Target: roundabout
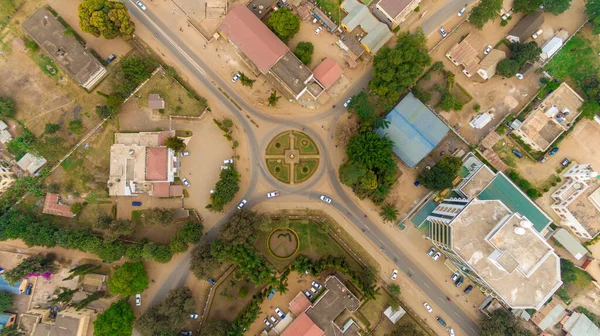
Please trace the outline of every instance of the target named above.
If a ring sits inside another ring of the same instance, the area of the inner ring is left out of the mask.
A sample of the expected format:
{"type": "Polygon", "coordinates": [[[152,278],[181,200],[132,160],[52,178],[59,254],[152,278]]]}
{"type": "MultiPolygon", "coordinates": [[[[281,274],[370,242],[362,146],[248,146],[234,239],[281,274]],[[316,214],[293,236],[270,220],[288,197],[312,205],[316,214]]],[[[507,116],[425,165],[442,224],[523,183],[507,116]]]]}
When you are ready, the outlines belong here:
{"type": "Polygon", "coordinates": [[[265,155],[266,165],[269,172],[274,178],[281,182],[292,185],[301,183],[307,181],[316,172],[320,162],[320,155],[318,147],[313,139],[303,132],[290,130],[282,132],[276,136],[270,141],[265,150],[265,155]]]}
{"type": "Polygon", "coordinates": [[[299,239],[297,233],[293,230],[289,228],[275,228],[270,234],[267,240],[267,247],[270,254],[279,259],[287,259],[295,255],[299,248],[299,239]]]}

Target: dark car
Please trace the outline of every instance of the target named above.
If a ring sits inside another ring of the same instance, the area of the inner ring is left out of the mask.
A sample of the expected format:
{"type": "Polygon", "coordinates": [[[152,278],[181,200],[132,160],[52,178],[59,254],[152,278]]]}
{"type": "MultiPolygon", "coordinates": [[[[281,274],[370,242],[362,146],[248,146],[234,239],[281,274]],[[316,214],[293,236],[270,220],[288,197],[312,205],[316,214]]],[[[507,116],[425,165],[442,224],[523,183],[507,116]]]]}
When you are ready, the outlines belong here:
{"type": "Polygon", "coordinates": [[[472,290],[473,289],[473,285],[469,285],[464,291],[465,294],[469,294],[472,290]]]}
{"type": "Polygon", "coordinates": [[[209,278],[209,279],[206,280],[212,285],[216,284],[215,283],[215,281],[214,280],[209,278]]]}
{"type": "Polygon", "coordinates": [[[440,325],[443,325],[441,326],[446,327],[447,323],[440,317],[438,316],[436,319],[440,325]]]}
{"type": "Polygon", "coordinates": [[[460,287],[464,281],[464,277],[462,276],[460,276],[455,283],[456,288],[457,287],[460,287]]]}
{"type": "Polygon", "coordinates": [[[132,206],[137,206],[135,207],[140,206],[142,205],[142,202],[136,201],[137,202],[132,202],[132,206]]]}
{"type": "Polygon", "coordinates": [[[32,291],[33,284],[28,284],[28,285],[25,292],[26,295],[31,295],[32,291]]]}
{"type": "Polygon", "coordinates": [[[555,147],[547,154],[551,156],[557,153],[559,149],[559,147],[555,147]]]}
{"type": "Polygon", "coordinates": [[[518,150],[517,149],[513,149],[512,152],[513,154],[519,158],[523,158],[523,154],[518,150]]]}
{"type": "Polygon", "coordinates": [[[107,58],[106,63],[106,64],[110,64],[112,61],[116,59],[116,56],[113,54],[112,54],[107,58]]]}

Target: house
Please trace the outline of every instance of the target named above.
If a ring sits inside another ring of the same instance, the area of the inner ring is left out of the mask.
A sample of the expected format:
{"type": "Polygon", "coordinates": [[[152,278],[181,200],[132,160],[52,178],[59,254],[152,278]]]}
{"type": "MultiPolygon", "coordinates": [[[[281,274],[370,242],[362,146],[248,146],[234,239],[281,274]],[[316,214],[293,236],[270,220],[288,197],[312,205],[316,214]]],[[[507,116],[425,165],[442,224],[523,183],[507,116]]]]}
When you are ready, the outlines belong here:
{"type": "Polygon", "coordinates": [[[88,90],[92,89],[107,73],[106,68],[82,46],[82,44],[73,37],[68,34],[64,34],[66,27],[62,25],[54,15],[44,8],[40,8],[28,19],[23,24],[23,28],[31,37],[44,51],[48,55],[53,59],[54,63],[59,66],[79,85],[88,90]]]}
{"type": "Polygon", "coordinates": [[[291,323],[283,332],[281,335],[284,336],[320,336],[324,335],[324,331],[316,325],[314,321],[305,313],[303,312],[296,318],[291,323]]]}
{"type": "Polygon", "coordinates": [[[487,125],[493,118],[492,119],[492,114],[488,112],[489,113],[482,113],[477,115],[469,124],[472,128],[477,129],[481,129],[487,125]]]}
{"type": "Polygon", "coordinates": [[[0,334],[2,330],[2,329],[6,327],[8,327],[12,325],[16,322],[17,314],[11,313],[0,313],[0,334]]]}
{"type": "MultiPolygon", "coordinates": [[[[68,336],[85,336],[91,323],[91,319],[96,315],[95,311],[88,309],[84,309],[77,311],[73,306],[57,312],[54,320],[50,315],[50,309],[34,309],[30,310],[26,313],[21,315],[21,319],[31,320],[34,323],[26,328],[31,327],[31,336],[47,336],[51,335],[68,336]]],[[[20,321],[20,326],[24,322],[20,321]]]]}
{"type": "Polygon", "coordinates": [[[170,187],[178,173],[180,161],[173,150],[166,147],[164,143],[167,138],[175,135],[175,131],[163,131],[161,132],[115,133],[115,143],[111,146],[110,159],[110,171],[108,183],[109,195],[114,196],[133,196],[146,193],[154,197],[182,197],[182,187],[170,187]]]}
{"type": "Polygon", "coordinates": [[[583,99],[564,81],[557,89],[549,94],[526,118],[518,129],[514,130],[514,134],[519,137],[535,151],[545,152],[558,137],[571,127],[580,113],[580,108],[583,104],[583,99]]]}
{"type": "Polygon", "coordinates": [[[45,158],[36,156],[30,153],[26,153],[16,164],[23,170],[28,172],[33,175],[35,175],[41,167],[47,163],[47,161],[45,158]]]}
{"type": "Polygon", "coordinates": [[[550,59],[553,55],[557,53],[560,49],[569,36],[568,32],[564,29],[560,29],[555,35],[554,37],[547,42],[542,46],[542,53],[540,54],[540,58],[542,61],[546,61],[550,59]]]}
{"type": "Polygon", "coordinates": [[[71,212],[71,207],[62,203],[60,194],[47,193],[45,199],[42,213],[70,218],[77,216],[71,212]]]}
{"type": "Polygon", "coordinates": [[[367,34],[360,41],[360,43],[367,52],[375,54],[393,35],[386,24],[383,23],[376,19],[370,11],[368,7],[357,0],[346,0],[341,4],[340,8],[347,14],[341,22],[341,26],[346,32],[351,33],[356,37],[355,29],[359,28],[363,32],[367,34]]]}
{"type": "Polygon", "coordinates": [[[10,170],[10,166],[9,165],[6,161],[2,160],[0,160],[0,195],[9,190],[12,185],[14,184],[16,175],[10,170]]]}
{"type": "Polygon", "coordinates": [[[588,317],[582,313],[577,312],[573,312],[571,316],[565,317],[561,322],[563,331],[567,333],[566,336],[600,336],[600,328],[592,321],[588,317]]]}
{"type": "Polygon", "coordinates": [[[83,280],[82,285],[84,291],[90,293],[96,292],[100,291],[103,287],[105,285],[107,276],[102,274],[98,274],[92,273],[91,274],[87,274],[83,276],[83,280]]]}
{"type": "Polygon", "coordinates": [[[509,33],[506,37],[509,41],[516,43],[523,43],[533,35],[537,31],[544,21],[544,16],[542,10],[538,10],[533,13],[526,16],[520,20],[517,24],[509,33]]]}
{"type": "Polygon", "coordinates": [[[467,35],[464,39],[456,44],[447,51],[446,56],[454,65],[464,67],[463,72],[467,77],[471,77],[479,68],[479,64],[481,60],[479,57],[485,51],[486,45],[483,36],[477,32],[473,31],[467,35]]]}
{"type": "Polygon", "coordinates": [[[1,120],[0,121],[0,143],[5,144],[12,140],[12,136],[9,132],[8,130],[8,126],[1,120]]]}
{"type": "Polygon", "coordinates": [[[332,33],[337,29],[338,25],[333,22],[320,8],[316,7],[314,7],[312,11],[312,16],[316,19],[323,25],[324,29],[331,33],[332,33]]]}
{"type": "Polygon", "coordinates": [[[392,29],[399,25],[401,23],[405,21],[409,14],[413,12],[415,8],[419,6],[420,0],[380,0],[376,5],[373,12],[378,12],[382,14],[385,18],[385,23],[391,26],[392,29]]]}
{"type": "Polygon", "coordinates": [[[566,305],[558,298],[554,297],[553,299],[540,310],[535,313],[532,318],[532,322],[536,325],[543,331],[550,327],[552,327],[561,321],[567,314],[566,309],[566,305]]]}
{"type": "Polygon", "coordinates": [[[589,251],[572,235],[564,228],[559,228],[552,236],[559,244],[577,260],[581,260],[589,251]]]}
{"type": "Polygon", "coordinates": [[[345,31],[342,31],[337,42],[336,43],[341,49],[345,51],[344,59],[350,68],[354,68],[357,66],[357,62],[358,58],[364,54],[365,50],[358,40],[351,34],[345,31]]]}
{"type": "Polygon", "coordinates": [[[150,109],[157,110],[161,110],[165,108],[165,103],[163,99],[161,98],[159,94],[149,94],[148,97],[148,106],[150,109]]]}
{"type": "Polygon", "coordinates": [[[386,116],[386,120],[390,121],[389,127],[385,129],[379,129],[378,131],[381,135],[386,134],[394,143],[393,151],[408,167],[413,168],[437,146],[446,135],[449,129],[434,113],[410,92],[395,108],[386,116]]]}
{"type": "Polygon", "coordinates": [[[557,189],[551,196],[554,201],[551,207],[559,216],[561,220],[560,224],[568,228],[583,241],[588,241],[600,233],[600,224],[598,220],[600,209],[600,185],[597,178],[598,173],[594,171],[590,164],[577,164],[569,168],[563,175],[564,184],[557,189]]]}
{"type": "Polygon", "coordinates": [[[498,63],[506,58],[506,52],[496,49],[492,49],[488,55],[484,57],[484,58],[479,64],[479,68],[476,73],[485,80],[490,79],[496,72],[497,67],[498,63]]]}
{"type": "Polygon", "coordinates": [[[335,61],[330,58],[326,58],[313,70],[313,74],[315,78],[321,85],[324,89],[328,89],[340,79],[343,73],[342,69],[335,61]]]}
{"type": "Polygon", "coordinates": [[[390,306],[388,306],[384,312],[384,315],[394,324],[396,324],[406,313],[406,311],[401,307],[397,307],[399,308],[395,309],[390,306]]]}

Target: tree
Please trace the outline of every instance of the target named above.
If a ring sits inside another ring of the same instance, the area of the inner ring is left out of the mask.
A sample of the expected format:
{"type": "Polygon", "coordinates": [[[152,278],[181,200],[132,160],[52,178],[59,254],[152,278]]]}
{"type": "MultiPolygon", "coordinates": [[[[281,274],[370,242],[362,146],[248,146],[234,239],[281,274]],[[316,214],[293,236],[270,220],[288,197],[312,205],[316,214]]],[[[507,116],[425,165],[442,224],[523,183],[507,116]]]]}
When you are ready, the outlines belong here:
{"type": "Polygon", "coordinates": [[[211,243],[203,242],[196,246],[191,252],[190,271],[199,279],[205,280],[206,278],[211,276],[223,263],[220,261],[211,254],[211,243]]]}
{"type": "Polygon", "coordinates": [[[154,207],[156,208],[150,208],[145,211],[145,219],[147,224],[152,226],[153,225],[161,225],[165,226],[171,224],[174,219],[174,209],[160,208],[154,207]]]}
{"type": "Polygon", "coordinates": [[[360,93],[353,97],[349,105],[348,106],[348,110],[355,113],[358,117],[358,121],[362,124],[371,122],[375,117],[375,110],[370,101],[369,100],[369,94],[363,91],[360,92],[360,93]]]}
{"type": "Polygon", "coordinates": [[[102,313],[98,315],[97,319],[94,323],[94,336],[128,336],[132,334],[133,328],[133,324],[135,320],[135,316],[128,302],[123,299],[112,303],[109,308],[102,313]]]}
{"type": "Polygon", "coordinates": [[[482,29],[485,24],[489,21],[494,20],[500,15],[500,11],[502,8],[503,0],[482,0],[478,5],[473,8],[469,16],[468,20],[478,29],[482,29]]]}
{"type": "Polygon", "coordinates": [[[32,256],[22,261],[14,268],[4,273],[4,278],[9,284],[14,285],[19,283],[25,278],[32,276],[42,276],[49,278],[56,269],[56,266],[54,262],[55,258],[54,254],[48,253],[50,254],[32,256]]]}
{"type": "Polygon", "coordinates": [[[403,32],[398,35],[396,46],[394,48],[382,47],[375,57],[373,65],[373,78],[369,84],[370,89],[385,101],[389,103],[395,103],[415,82],[420,77],[424,70],[431,62],[426,45],[426,38],[422,30],[418,29],[415,33],[403,32]]]}
{"type": "Polygon", "coordinates": [[[18,329],[18,325],[16,324],[14,324],[7,327],[5,327],[1,330],[0,331],[0,336],[22,336],[22,334],[18,329]]]}
{"type": "Polygon", "coordinates": [[[515,0],[513,4],[513,11],[518,12],[528,13],[532,13],[536,10],[540,8],[540,7],[544,2],[544,0],[515,0]]]}
{"type": "Polygon", "coordinates": [[[120,36],[126,41],[131,39],[135,28],[133,23],[130,19],[128,11],[124,3],[107,0],[84,0],[78,7],[79,24],[82,31],[89,33],[97,37],[102,36],[106,39],[113,39],[120,36]]]}
{"type": "Polygon", "coordinates": [[[391,294],[396,297],[400,295],[401,291],[400,286],[396,284],[391,284],[389,288],[391,294]]]}
{"type": "Polygon", "coordinates": [[[414,323],[406,321],[403,321],[405,322],[401,322],[391,333],[391,336],[425,336],[426,334],[421,331],[414,323]]]}
{"type": "Polygon", "coordinates": [[[447,89],[443,89],[442,94],[440,101],[436,106],[440,108],[444,111],[449,111],[454,110],[457,104],[456,97],[447,89]]]}
{"type": "Polygon", "coordinates": [[[175,151],[175,152],[179,152],[181,151],[185,148],[185,144],[183,139],[176,136],[171,136],[173,137],[168,137],[164,142],[165,146],[175,151]]]}
{"type": "Polygon", "coordinates": [[[26,38],[24,43],[26,48],[33,52],[35,52],[39,50],[39,46],[35,41],[26,38]]]}
{"type": "Polygon", "coordinates": [[[96,222],[93,224],[93,228],[97,230],[102,232],[107,238],[117,238],[121,236],[126,236],[134,234],[134,226],[132,220],[120,219],[116,219],[109,215],[103,214],[98,217],[96,222]]]}
{"type": "Polygon", "coordinates": [[[188,320],[190,314],[195,312],[196,307],[191,290],[187,287],[182,287],[170,291],[164,301],[148,309],[135,323],[135,328],[140,332],[142,336],[169,335],[175,335],[183,326],[188,320]]]}
{"type": "Polygon", "coordinates": [[[592,24],[592,33],[595,34],[600,34],[600,0],[586,0],[586,4],[585,13],[589,18],[589,20],[592,24]]]}
{"type": "Polygon", "coordinates": [[[71,205],[70,209],[72,213],[76,215],[80,214],[83,208],[83,204],[78,202],[71,205]]]}
{"type": "Polygon", "coordinates": [[[455,179],[462,164],[462,160],[457,157],[449,155],[444,155],[432,168],[423,170],[418,177],[418,181],[431,190],[441,190],[452,187],[453,180],[455,179]]]}
{"type": "Polygon", "coordinates": [[[146,289],[149,284],[148,276],[146,271],[142,262],[126,262],[116,270],[111,279],[107,282],[109,290],[112,294],[121,294],[125,296],[132,296],[146,289]]]}
{"type": "Polygon", "coordinates": [[[170,261],[172,257],[172,253],[169,245],[157,245],[152,254],[152,259],[160,263],[166,263],[170,261]]]}
{"type": "Polygon", "coordinates": [[[115,108],[110,107],[106,105],[101,105],[103,106],[97,106],[96,105],[95,110],[98,116],[103,119],[107,119],[115,116],[118,114],[119,110],[115,108]]]}
{"type": "Polygon", "coordinates": [[[395,222],[397,219],[399,212],[399,211],[396,207],[396,205],[390,202],[387,203],[386,203],[381,207],[381,211],[379,213],[382,218],[385,222],[395,222]]]}
{"type": "Polygon", "coordinates": [[[392,155],[393,141],[386,136],[381,137],[379,134],[373,132],[365,131],[358,134],[350,140],[346,149],[346,153],[351,161],[359,163],[363,165],[370,170],[384,170],[395,166],[392,155]]]}
{"type": "Polygon", "coordinates": [[[203,230],[204,228],[202,223],[193,220],[189,220],[185,223],[184,227],[179,230],[178,235],[187,243],[195,244],[199,242],[203,235],[203,230]]]}
{"type": "Polygon", "coordinates": [[[239,190],[239,181],[240,179],[239,174],[233,167],[229,169],[221,170],[220,176],[220,180],[215,184],[214,192],[210,196],[211,203],[209,207],[212,211],[221,212],[226,204],[230,202],[235,196],[239,190]]]}
{"type": "Polygon", "coordinates": [[[11,98],[6,98],[0,97],[0,117],[7,118],[13,118],[16,114],[16,110],[14,100],[11,98]]]}
{"type": "Polygon", "coordinates": [[[60,128],[60,126],[59,124],[47,123],[46,125],[45,123],[45,128],[44,133],[49,134],[53,134],[57,132],[60,128]]]}
{"type": "Polygon", "coordinates": [[[538,43],[531,41],[533,42],[521,43],[511,43],[510,47],[511,51],[511,59],[516,60],[520,67],[524,65],[528,62],[536,62],[542,52],[541,48],[536,44],[538,43]]]}
{"type": "Polygon", "coordinates": [[[281,97],[282,96],[277,96],[277,92],[274,90],[271,94],[268,99],[268,105],[273,107],[277,105],[277,103],[281,97]]]}
{"type": "Polygon", "coordinates": [[[600,104],[598,101],[592,100],[586,100],[580,109],[581,109],[582,116],[588,119],[593,119],[599,112],[600,114],[600,104]]]}
{"type": "Polygon", "coordinates": [[[294,53],[298,58],[300,61],[306,65],[310,64],[314,50],[314,45],[310,42],[299,42],[296,47],[294,53]]]}
{"type": "Polygon", "coordinates": [[[339,173],[340,181],[344,184],[349,186],[353,186],[359,183],[362,177],[366,175],[368,170],[362,163],[352,161],[348,161],[339,167],[339,173]]]}
{"type": "Polygon", "coordinates": [[[184,252],[188,249],[188,243],[179,235],[175,235],[177,236],[172,237],[169,244],[169,248],[172,255],[173,254],[184,252]]]}
{"type": "Polygon", "coordinates": [[[256,234],[255,233],[261,222],[265,221],[266,217],[248,209],[241,209],[234,213],[228,222],[227,222],[220,228],[219,232],[221,240],[231,244],[239,244],[248,243],[253,244],[256,238],[256,234]]]}
{"type": "Polygon", "coordinates": [[[278,10],[272,13],[267,21],[267,25],[285,44],[299,31],[300,25],[300,20],[298,16],[291,12],[289,8],[283,7],[278,10]]]}
{"type": "Polygon", "coordinates": [[[0,313],[2,313],[9,309],[12,306],[13,302],[12,294],[11,294],[7,292],[0,292],[0,313]]]}
{"type": "Polygon", "coordinates": [[[519,63],[516,61],[512,59],[504,59],[498,63],[497,68],[497,72],[501,75],[508,78],[512,77],[516,75],[520,69],[519,63]]]}
{"type": "Polygon", "coordinates": [[[79,134],[82,132],[83,128],[83,122],[80,120],[73,120],[69,122],[68,127],[69,131],[70,131],[75,134],[79,134]]]}
{"type": "Polygon", "coordinates": [[[205,325],[204,325],[200,334],[202,336],[227,336],[228,332],[231,327],[231,323],[224,320],[216,319],[214,320],[208,320],[205,325]]]}
{"type": "Polygon", "coordinates": [[[533,336],[534,334],[519,325],[519,323],[514,315],[506,310],[502,309],[496,309],[489,316],[489,318],[485,317],[480,320],[479,325],[482,336],[498,336],[502,335],[527,336],[533,336]]]}
{"type": "Polygon", "coordinates": [[[571,0],[545,0],[543,4],[544,4],[544,11],[549,12],[555,15],[558,15],[564,12],[569,8],[571,4],[571,0]]]}

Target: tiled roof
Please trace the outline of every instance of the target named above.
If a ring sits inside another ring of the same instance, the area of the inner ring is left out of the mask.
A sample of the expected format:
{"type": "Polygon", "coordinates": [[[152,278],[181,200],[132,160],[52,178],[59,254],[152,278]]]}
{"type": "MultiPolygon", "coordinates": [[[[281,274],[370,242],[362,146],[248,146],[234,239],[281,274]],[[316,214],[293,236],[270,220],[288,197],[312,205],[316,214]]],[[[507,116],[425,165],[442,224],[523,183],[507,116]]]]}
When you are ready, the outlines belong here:
{"type": "Polygon", "coordinates": [[[378,4],[380,8],[386,12],[390,17],[395,18],[408,6],[409,6],[412,1],[413,0],[381,0],[378,4]]]}
{"type": "Polygon", "coordinates": [[[337,82],[343,73],[342,69],[336,62],[329,58],[325,58],[314,70],[313,73],[314,77],[327,89],[337,82]]]}
{"type": "Polygon", "coordinates": [[[298,316],[305,311],[309,306],[310,308],[311,303],[305,296],[302,292],[299,292],[294,299],[291,300],[289,304],[289,309],[294,315],[298,316]]]}
{"type": "Polygon", "coordinates": [[[155,182],[154,184],[153,182],[152,195],[154,197],[169,197],[170,195],[169,191],[170,183],[168,182],[155,182]]]}
{"type": "Polygon", "coordinates": [[[147,147],[146,162],[146,179],[150,181],[167,180],[168,154],[168,149],[165,147],[147,147]]]}
{"type": "Polygon", "coordinates": [[[282,336],[322,336],[324,333],[310,318],[306,313],[302,313],[283,331],[282,336]]]}
{"type": "Polygon", "coordinates": [[[43,213],[48,214],[71,218],[74,216],[70,209],[70,206],[58,203],[60,196],[59,194],[48,193],[46,196],[43,209],[43,213]]]}

